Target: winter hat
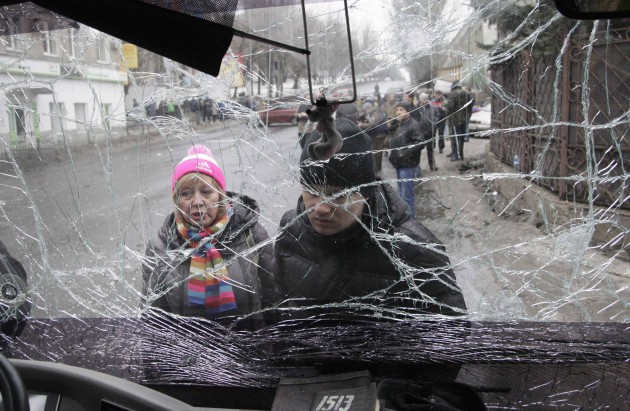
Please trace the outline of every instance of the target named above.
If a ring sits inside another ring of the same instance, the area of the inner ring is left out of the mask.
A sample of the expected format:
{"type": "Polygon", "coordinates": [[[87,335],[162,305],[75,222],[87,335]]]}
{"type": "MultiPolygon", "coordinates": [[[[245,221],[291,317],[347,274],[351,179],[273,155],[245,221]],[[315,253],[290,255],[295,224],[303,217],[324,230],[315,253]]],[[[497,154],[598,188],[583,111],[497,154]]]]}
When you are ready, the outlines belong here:
{"type": "Polygon", "coordinates": [[[409,103],[402,101],[400,102],[398,102],[395,107],[396,108],[400,107],[404,109],[408,112],[411,112],[411,106],[409,103]]]}
{"type": "Polygon", "coordinates": [[[194,145],[187,151],[187,156],[183,158],[175,168],[172,177],[172,190],[174,193],[177,182],[185,175],[191,173],[199,173],[207,175],[211,177],[216,181],[223,191],[225,191],[225,177],[223,172],[214,158],[210,149],[204,145],[194,145]]]}
{"type": "MultiPolygon", "coordinates": [[[[344,141],[341,148],[329,161],[314,161],[310,159],[306,148],[312,142],[317,141],[320,137],[320,133],[316,131],[312,133],[305,145],[300,158],[300,165],[301,183],[308,185],[324,185],[328,186],[353,187],[373,183],[376,179],[372,149],[371,140],[354,122],[344,118],[335,120],[335,128],[341,135],[344,141]]],[[[365,187],[360,190],[364,194],[369,193],[370,187],[365,187]]]]}
{"type": "Polygon", "coordinates": [[[370,103],[367,102],[362,105],[362,109],[363,111],[367,111],[373,108],[373,105],[370,103]]]}

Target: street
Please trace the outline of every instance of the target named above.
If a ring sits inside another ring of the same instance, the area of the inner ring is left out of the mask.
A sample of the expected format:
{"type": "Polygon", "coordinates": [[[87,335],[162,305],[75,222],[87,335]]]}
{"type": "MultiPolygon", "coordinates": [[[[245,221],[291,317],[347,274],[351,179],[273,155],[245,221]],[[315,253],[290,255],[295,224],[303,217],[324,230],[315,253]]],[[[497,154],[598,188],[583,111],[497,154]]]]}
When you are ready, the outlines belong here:
{"type": "MultiPolygon", "coordinates": [[[[170,189],[171,167],[184,156],[191,143],[203,143],[210,147],[225,172],[228,190],[246,194],[256,199],[260,208],[260,220],[272,238],[276,233],[282,213],[295,206],[300,192],[297,166],[300,154],[296,127],[270,127],[268,136],[255,128],[219,124],[188,139],[139,136],[124,143],[98,149],[92,147],[75,151],[70,161],[48,163],[37,168],[24,170],[24,187],[6,174],[0,177],[2,184],[14,193],[3,202],[2,209],[10,223],[3,223],[3,233],[11,230],[20,243],[4,240],[16,258],[22,261],[30,274],[29,285],[41,298],[34,302],[33,316],[128,316],[137,314],[141,284],[140,268],[145,247],[173,206],[170,189]],[[112,299],[119,301],[118,305],[107,304],[112,299]]],[[[572,251],[564,246],[562,236],[544,232],[529,221],[516,215],[504,215],[492,210],[491,201],[497,194],[483,184],[483,163],[488,140],[472,139],[465,146],[466,162],[451,162],[444,153],[434,152],[439,171],[429,172],[425,149],[421,161],[422,174],[416,187],[416,216],[445,244],[472,317],[476,319],[509,319],[528,318],[563,321],[604,321],[627,318],[627,308],[617,306],[627,295],[628,272],[626,262],[592,251],[586,260],[574,261],[572,251]],[[605,292],[589,293],[595,287],[605,292]]],[[[395,186],[395,172],[384,156],[382,178],[395,186]]]]}
{"type": "MultiPolygon", "coordinates": [[[[107,315],[130,315],[137,310],[141,283],[141,259],[148,241],[156,232],[165,217],[173,208],[170,187],[172,166],[185,156],[191,140],[166,139],[154,136],[98,149],[93,147],[77,149],[70,159],[62,163],[54,161],[23,171],[24,186],[6,175],[0,177],[2,184],[13,192],[3,200],[2,209],[6,214],[6,222],[2,223],[6,245],[30,273],[29,286],[45,299],[35,306],[34,315],[51,316],[79,315],[84,316],[107,315]],[[113,297],[123,302],[114,313],[103,301],[113,297]],[[62,294],[69,294],[70,299],[58,299],[62,294]],[[21,245],[12,239],[21,238],[21,245]],[[43,237],[45,242],[35,241],[43,237]],[[53,291],[58,287],[65,291],[53,291]]],[[[270,234],[274,235],[283,212],[296,204],[299,189],[293,176],[299,156],[296,127],[271,127],[271,139],[257,133],[234,129],[220,124],[212,127],[207,134],[196,135],[194,142],[208,145],[223,168],[229,191],[241,192],[256,198],[261,209],[260,220],[270,234]]]]}

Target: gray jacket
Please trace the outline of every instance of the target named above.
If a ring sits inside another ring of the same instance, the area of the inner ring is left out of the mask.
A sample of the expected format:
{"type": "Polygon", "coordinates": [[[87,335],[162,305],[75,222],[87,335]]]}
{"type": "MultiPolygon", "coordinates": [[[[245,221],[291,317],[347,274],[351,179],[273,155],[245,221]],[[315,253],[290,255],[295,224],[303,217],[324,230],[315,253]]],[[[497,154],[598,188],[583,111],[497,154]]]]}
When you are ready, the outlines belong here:
{"type": "MultiPolygon", "coordinates": [[[[228,192],[234,212],[231,216],[225,228],[218,234],[216,247],[226,264],[237,304],[237,312],[226,313],[226,317],[241,316],[259,310],[265,298],[262,294],[262,290],[272,287],[273,250],[267,232],[258,221],[259,209],[255,200],[246,196],[236,196],[232,193],[228,192]]],[[[192,307],[187,305],[187,279],[189,275],[191,248],[185,247],[185,242],[176,231],[175,216],[173,211],[165,220],[157,234],[157,238],[149,243],[146,252],[146,258],[143,264],[143,288],[144,304],[160,308],[173,313],[190,316],[208,317],[203,307],[192,307]]]]}

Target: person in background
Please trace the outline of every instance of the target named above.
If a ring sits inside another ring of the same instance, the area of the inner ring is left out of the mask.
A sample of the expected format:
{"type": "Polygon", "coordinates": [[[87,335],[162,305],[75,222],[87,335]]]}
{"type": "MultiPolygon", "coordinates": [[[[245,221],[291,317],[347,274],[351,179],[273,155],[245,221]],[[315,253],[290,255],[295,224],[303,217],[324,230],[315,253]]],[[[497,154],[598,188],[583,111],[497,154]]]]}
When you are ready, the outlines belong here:
{"type": "Polygon", "coordinates": [[[470,118],[472,114],[475,107],[474,102],[475,104],[475,95],[472,91],[470,87],[465,87],[465,90],[467,94],[468,100],[472,102],[471,106],[468,110],[468,116],[467,120],[466,129],[465,142],[468,142],[470,137],[469,126],[470,122],[470,118]]]}
{"type": "Polygon", "coordinates": [[[395,95],[391,93],[386,94],[383,102],[381,108],[383,112],[389,120],[396,117],[396,105],[397,103],[395,95]]]}
{"type": "Polygon", "coordinates": [[[211,110],[212,102],[210,98],[209,97],[205,97],[201,105],[202,116],[202,120],[204,123],[210,120],[211,122],[211,110]]]}
{"type": "Polygon", "coordinates": [[[424,93],[420,93],[416,110],[418,114],[418,117],[426,119],[431,123],[431,131],[426,140],[428,142],[425,146],[427,150],[427,155],[430,171],[437,171],[438,169],[435,165],[434,151],[436,138],[435,135],[437,119],[439,115],[436,108],[430,104],[428,94],[424,93]]]}
{"type": "MultiPolygon", "coordinates": [[[[276,266],[274,270],[279,308],[289,307],[279,311],[279,315],[292,318],[312,317],[352,305],[353,315],[377,308],[382,316],[399,316],[423,314],[463,315],[466,311],[466,305],[443,245],[425,226],[413,219],[408,206],[390,185],[381,181],[375,174],[370,139],[357,125],[345,119],[337,119],[335,126],[343,138],[343,144],[339,152],[328,161],[311,160],[305,148],[300,159],[300,181],[303,188],[295,209],[285,212],[280,223],[280,230],[274,249],[276,266]],[[290,309],[301,306],[301,310],[290,309]]],[[[307,145],[321,137],[314,130],[307,145]]]]}
{"type": "Polygon", "coordinates": [[[472,113],[473,101],[468,93],[463,90],[461,84],[456,82],[452,85],[451,90],[446,107],[446,113],[450,128],[449,133],[451,136],[451,147],[452,153],[448,155],[451,157],[451,161],[459,161],[464,159],[464,144],[467,133],[467,129],[470,117],[472,113]]]}
{"type": "Polygon", "coordinates": [[[364,103],[362,109],[365,114],[360,118],[359,127],[371,138],[372,146],[374,153],[375,172],[378,173],[382,171],[382,164],[383,150],[387,149],[386,141],[388,132],[387,121],[386,117],[379,107],[369,103],[364,103]]]}
{"type": "Polygon", "coordinates": [[[425,139],[430,135],[431,125],[429,121],[425,119],[421,119],[421,124],[411,117],[411,108],[409,104],[405,102],[398,102],[396,109],[399,125],[389,142],[390,153],[389,156],[389,161],[396,170],[396,174],[399,192],[404,201],[409,205],[411,217],[415,219],[415,210],[414,191],[415,181],[420,175],[420,171],[419,167],[421,151],[424,146],[425,139]]]}
{"type": "MultiPolygon", "coordinates": [[[[229,322],[258,311],[267,299],[262,293],[271,290],[272,285],[273,253],[267,232],[258,221],[259,208],[255,200],[247,196],[226,191],[225,176],[208,147],[201,145],[195,145],[189,149],[187,155],[177,164],[172,175],[171,188],[174,210],[166,217],[155,238],[148,244],[142,269],[143,275],[142,293],[145,306],[156,307],[172,313],[188,316],[196,316],[229,322]]],[[[251,315],[245,322],[254,323],[260,320],[251,315]]]]}
{"type": "Polygon", "coordinates": [[[420,114],[418,110],[417,112],[417,107],[414,103],[414,95],[413,93],[409,93],[403,95],[402,101],[407,103],[409,105],[411,117],[417,121],[419,121],[420,117],[420,114]]]}
{"type": "Polygon", "coordinates": [[[346,104],[340,104],[336,111],[336,118],[345,118],[351,121],[357,123],[359,115],[359,111],[356,105],[352,103],[346,104]]]}
{"type": "Polygon", "coordinates": [[[431,101],[431,105],[436,108],[437,115],[436,122],[437,144],[439,149],[439,153],[443,153],[445,146],[445,130],[446,122],[445,118],[446,116],[445,99],[443,93],[439,90],[435,90],[433,94],[433,98],[431,101]]]}
{"type": "Polygon", "coordinates": [[[210,105],[210,113],[212,120],[213,125],[217,120],[219,113],[219,108],[217,103],[216,100],[212,99],[211,98],[210,105]]]}
{"type": "MultiPolygon", "coordinates": [[[[397,118],[396,109],[397,102],[395,94],[391,93],[385,94],[385,98],[381,106],[381,110],[385,115],[388,121],[388,134],[386,140],[384,144],[389,147],[389,142],[392,137],[395,133],[399,123],[397,118]]],[[[388,155],[387,151],[384,155],[388,155]]]]}

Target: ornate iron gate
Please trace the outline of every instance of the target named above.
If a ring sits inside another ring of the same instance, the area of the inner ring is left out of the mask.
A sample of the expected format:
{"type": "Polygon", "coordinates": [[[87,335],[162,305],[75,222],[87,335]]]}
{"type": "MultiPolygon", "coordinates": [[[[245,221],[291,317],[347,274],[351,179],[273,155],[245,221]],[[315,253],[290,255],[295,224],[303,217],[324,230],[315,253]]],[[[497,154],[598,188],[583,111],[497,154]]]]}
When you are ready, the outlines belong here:
{"type": "Polygon", "coordinates": [[[614,207],[630,208],[630,190],[629,183],[630,154],[630,27],[595,33],[591,42],[591,33],[572,37],[568,52],[557,62],[555,56],[533,57],[525,50],[506,63],[492,67],[493,80],[502,88],[493,94],[492,118],[493,126],[498,132],[491,136],[491,150],[505,163],[511,165],[515,154],[519,154],[521,171],[535,182],[557,192],[560,198],[614,207]]]}

